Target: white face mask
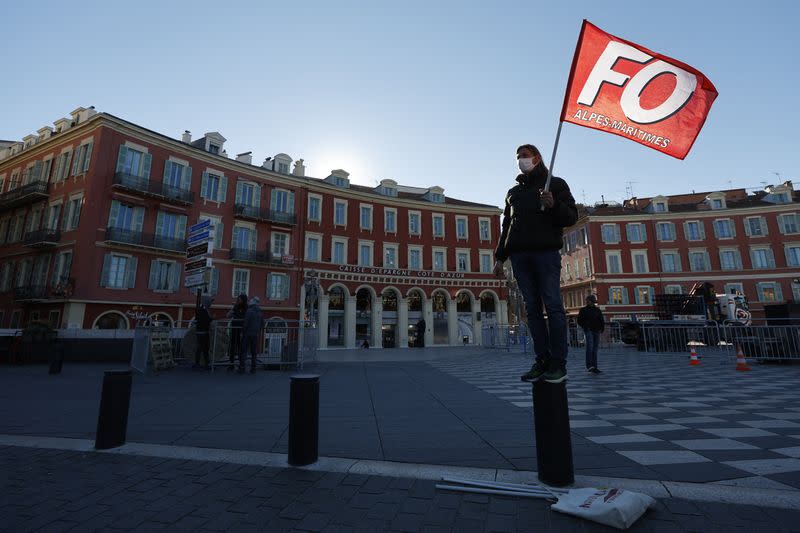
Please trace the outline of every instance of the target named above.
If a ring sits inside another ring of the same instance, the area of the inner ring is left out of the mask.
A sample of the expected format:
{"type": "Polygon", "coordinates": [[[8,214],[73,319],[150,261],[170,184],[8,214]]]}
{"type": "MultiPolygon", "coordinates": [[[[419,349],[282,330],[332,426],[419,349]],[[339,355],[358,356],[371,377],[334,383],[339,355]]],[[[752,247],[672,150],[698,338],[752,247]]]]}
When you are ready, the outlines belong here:
{"type": "Polygon", "coordinates": [[[518,160],[518,164],[519,168],[523,173],[527,173],[531,171],[535,166],[534,161],[533,163],[533,158],[522,158],[518,160]]]}

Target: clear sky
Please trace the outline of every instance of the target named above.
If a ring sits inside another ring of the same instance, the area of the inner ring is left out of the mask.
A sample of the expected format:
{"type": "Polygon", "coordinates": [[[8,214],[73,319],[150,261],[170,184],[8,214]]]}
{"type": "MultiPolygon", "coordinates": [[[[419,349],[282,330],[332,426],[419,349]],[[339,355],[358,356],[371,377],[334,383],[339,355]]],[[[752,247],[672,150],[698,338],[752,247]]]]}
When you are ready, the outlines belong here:
{"type": "Polygon", "coordinates": [[[568,180],[577,201],[623,200],[629,181],[636,197],[750,186],[793,178],[800,187],[798,125],[800,1],[553,2],[525,1],[295,1],[153,1],[8,2],[1,8],[0,37],[3,53],[0,81],[0,138],[17,140],[80,106],[91,106],[176,138],[187,128],[195,137],[215,130],[226,136],[229,155],[252,150],[255,163],[281,151],[306,160],[309,175],[324,178],[332,168],[345,168],[355,183],[372,184],[385,177],[413,186],[441,185],[447,195],[500,206],[516,174],[515,147],[531,141],[550,159],[566,81],[582,19],[587,18],[601,29],[692,65],[711,79],[720,94],[690,155],[683,162],[619,137],[565,123],[554,171],[568,180]]]}

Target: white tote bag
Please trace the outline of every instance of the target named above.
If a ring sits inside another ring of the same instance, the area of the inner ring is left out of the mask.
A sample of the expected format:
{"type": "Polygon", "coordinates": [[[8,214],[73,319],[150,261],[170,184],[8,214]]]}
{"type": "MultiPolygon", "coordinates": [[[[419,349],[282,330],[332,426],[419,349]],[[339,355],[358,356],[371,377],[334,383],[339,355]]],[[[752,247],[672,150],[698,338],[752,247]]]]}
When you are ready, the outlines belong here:
{"type": "Polygon", "coordinates": [[[583,488],[581,489],[571,489],[565,494],[558,496],[558,501],[550,507],[554,510],[583,518],[620,529],[627,529],[656,501],[647,495],[616,488],[583,488]]]}

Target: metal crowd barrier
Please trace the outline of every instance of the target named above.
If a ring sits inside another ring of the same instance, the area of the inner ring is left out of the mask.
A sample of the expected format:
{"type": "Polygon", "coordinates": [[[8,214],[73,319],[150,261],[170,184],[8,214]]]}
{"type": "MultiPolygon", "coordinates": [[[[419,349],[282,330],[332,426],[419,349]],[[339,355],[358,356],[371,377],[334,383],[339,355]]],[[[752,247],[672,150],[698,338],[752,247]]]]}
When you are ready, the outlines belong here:
{"type": "MultiPolygon", "coordinates": [[[[303,322],[282,321],[278,323],[268,321],[257,338],[258,351],[256,358],[258,366],[278,366],[282,369],[294,366],[298,370],[303,370],[304,364],[316,361],[317,343],[317,327],[306,326],[303,322]]],[[[231,326],[231,320],[214,320],[212,324],[209,354],[212,368],[231,365],[238,366],[239,351],[244,349],[244,340],[238,326],[231,326]]],[[[244,365],[249,368],[251,355],[246,352],[244,365]]]]}
{"type": "MultiPolygon", "coordinates": [[[[621,332],[622,328],[620,324],[615,322],[606,323],[604,331],[601,334],[599,340],[599,348],[604,348],[606,349],[623,346],[622,336],[621,332]]],[[[568,343],[571,348],[581,348],[585,347],[585,332],[575,322],[568,324],[568,343]]]]}
{"type": "Polygon", "coordinates": [[[530,350],[530,341],[528,334],[527,326],[523,324],[517,325],[498,324],[496,325],[482,327],[482,347],[487,348],[505,349],[507,352],[516,351],[525,354],[530,350]]]}

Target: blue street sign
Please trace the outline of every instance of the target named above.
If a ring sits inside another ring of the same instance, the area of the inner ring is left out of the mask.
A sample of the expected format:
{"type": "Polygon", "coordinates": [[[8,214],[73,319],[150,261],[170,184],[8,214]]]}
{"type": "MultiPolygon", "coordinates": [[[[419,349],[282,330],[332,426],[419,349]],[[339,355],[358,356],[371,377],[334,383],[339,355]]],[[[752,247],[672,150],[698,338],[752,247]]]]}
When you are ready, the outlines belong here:
{"type": "Polygon", "coordinates": [[[193,225],[188,228],[188,233],[191,234],[199,232],[205,229],[210,227],[211,223],[211,219],[207,219],[193,225]]]}
{"type": "Polygon", "coordinates": [[[197,244],[203,241],[207,241],[213,239],[213,233],[208,230],[196,234],[188,237],[187,242],[189,244],[197,244]]]}

